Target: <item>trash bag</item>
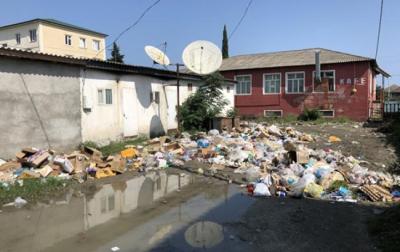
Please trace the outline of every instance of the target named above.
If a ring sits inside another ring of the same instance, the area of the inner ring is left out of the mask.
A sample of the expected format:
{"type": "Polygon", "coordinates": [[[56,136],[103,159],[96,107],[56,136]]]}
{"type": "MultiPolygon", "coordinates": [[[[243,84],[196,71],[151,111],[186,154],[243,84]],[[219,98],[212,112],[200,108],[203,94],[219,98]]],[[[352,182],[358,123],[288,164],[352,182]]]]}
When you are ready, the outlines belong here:
{"type": "Polygon", "coordinates": [[[304,190],[304,194],[305,193],[310,196],[314,198],[321,198],[321,196],[323,192],[323,187],[319,185],[314,182],[309,182],[311,183],[308,183],[304,190]]]}
{"type": "Polygon", "coordinates": [[[295,163],[293,165],[292,163],[289,167],[291,171],[292,170],[294,174],[294,175],[298,176],[302,176],[302,175],[304,171],[304,167],[302,165],[295,163]]]}
{"type": "Polygon", "coordinates": [[[309,173],[307,174],[306,174],[298,180],[298,182],[292,185],[290,189],[290,194],[295,197],[299,197],[302,195],[305,188],[309,183],[317,181],[316,180],[316,178],[314,174],[309,173]]]}
{"type": "Polygon", "coordinates": [[[210,144],[208,139],[203,139],[205,138],[197,140],[197,144],[198,148],[207,148],[209,145],[210,144]]]}
{"type": "Polygon", "coordinates": [[[219,135],[219,131],[216,129],[211,129],[210,131],[209,129],[208,135],[212,136],[216,136],[219,135]]]}
{"type": "Polygon", "coordinates": [[[271,194],[269,190],[267,185],[263,183],[259,183],[255,184],[255,187],[253,193],[254,196],[271,196],[271,194]]]}
{"type": "Polygon", "coordinates": [[[260,176],[260,168],[255,166],[253,166],[249,168],[246,171],[246,181],[249,182],[254,182],[258,180],[260,176]]]}
{"type": "Polygon", "coordinates": [[[236,147],[230,151],[228,155],[228,159],[229,161],[238,162],[242,162],[246,159],[248,158],[248,152],[247,152],[243,150],[239,147],[236,147]]]}

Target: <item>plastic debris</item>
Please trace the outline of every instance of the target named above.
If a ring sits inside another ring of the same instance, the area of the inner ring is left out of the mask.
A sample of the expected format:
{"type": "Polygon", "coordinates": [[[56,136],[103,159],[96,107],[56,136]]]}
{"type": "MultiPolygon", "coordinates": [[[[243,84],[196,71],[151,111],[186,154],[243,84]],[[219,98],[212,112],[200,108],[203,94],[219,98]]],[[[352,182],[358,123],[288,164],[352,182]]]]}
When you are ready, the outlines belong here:
{"type": "MultiPolygon", "coordinates": [[[[294,127],[281,127],[270,125],[243,122],[229,131],[211,130],[207,132],[199,132],[191,135],[185,131],[176,137],[163,136],[149,140],[142,146],[127,145],[118,155],[103,156],[100,151],[89,147],[84,147],[67,155],[50,150],[43,150],[35,148],[24,148],[17,152],[14,160],[2,160],[0,167],[0,182],[4,185],[16,183],[23,187],[23,179],[41,179],[45,180],[49,177],[56,177],[62,179],[75,179],[82,182],[88,179],[100,179],[121,174],[127,171],[145,172],[151,170],[169,169],[167,167],[181,167],[188,168],[190,161],[199,163],[190,170],[196,173],[214,176],[234,183],[246,181],[247,191],[252,195],[286,197],[290,196],[297,197],[307,196],[319,199],[352,202],[361,200],[382,201],[399,201],[400,177],[389,173],[371,171],[364,167],[365,162],[358,158],[343,155],[340,151],[329,149],[310,149],[307,144],[315,140],[315,136],[297,131],[294,127]],[[231,176],[238,176],[239,180],[231,176]]],[[[331,135],[328,140],[333,143],[341,140],[336,136],[331,135]]]]}
{"type": "Polygon", "coordinates": [[[334,137],[333,135],[329,137],[328,141],[332,143],[337,142],[341,142],[342,141],[339,137],[335,136],[334,137]]]}
{"type": "Polygon", "coordinates": [[[259,183],[255,184],[255,186],[253,194],[255,196],[271,196],[271,194],[269,190],[267,185],[263,183],[259,183]]]}

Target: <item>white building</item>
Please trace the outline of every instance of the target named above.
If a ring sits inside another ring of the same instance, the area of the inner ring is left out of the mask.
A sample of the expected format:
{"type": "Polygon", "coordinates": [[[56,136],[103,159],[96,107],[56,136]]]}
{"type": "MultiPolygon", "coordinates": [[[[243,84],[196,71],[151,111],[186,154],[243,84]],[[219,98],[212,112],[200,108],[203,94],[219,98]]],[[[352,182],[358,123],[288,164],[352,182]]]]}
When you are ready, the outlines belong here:
{"type": "MultiPolygon", "coordinates": [[[[87,141],[92,141],[102,144],[128,137],[143,135],[151,137],[162,135],[177,128],[176,115],[177,98],[176,93],[176,75],[174,71],[99,61],[87,60],[5,48],[0,48],[0,119],[0,140],[1,158],[13,157],[15,153],[23,147],[30,146],[41,148],[52,148],[60,151],[73,149],[80,143],[87,141]]],[[[181,77],[180,98],[181,103],[202,84],[202,77],[196,75],[183,73],[181,77]]],[[[224,97],[230,103],[227,108],[233,107],[234,103],[233,84],[227,83],[224,88],[224,97]]]]}

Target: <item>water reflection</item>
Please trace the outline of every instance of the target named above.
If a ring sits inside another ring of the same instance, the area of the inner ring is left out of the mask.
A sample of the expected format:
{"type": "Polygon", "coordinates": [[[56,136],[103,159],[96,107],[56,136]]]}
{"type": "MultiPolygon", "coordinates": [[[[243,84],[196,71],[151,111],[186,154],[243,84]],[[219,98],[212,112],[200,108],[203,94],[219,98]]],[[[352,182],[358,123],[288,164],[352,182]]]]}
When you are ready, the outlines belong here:
{"type": "Polygon", "coordinates": [[[94,227],[107,222],[118,217],[123,214],[131,212],[136,209],[150,205],[153,201],[158,199],[189,184],[192,181],[189,175],[182,176],[178,174],[168,174],[162,171],[150,173],[144,176],[137,177],[124,181],[120,181],[103,185],[91,195],[83,195],[80,197],[72,197],[73,192],[71,191],[61,198],[52,202],[51,204],[39,204],[31,209],[24,209],[16,211],[4,212],[0,214],[0,237],[1,251],[40,251],[70,237],[84,233],[94,227]]]}

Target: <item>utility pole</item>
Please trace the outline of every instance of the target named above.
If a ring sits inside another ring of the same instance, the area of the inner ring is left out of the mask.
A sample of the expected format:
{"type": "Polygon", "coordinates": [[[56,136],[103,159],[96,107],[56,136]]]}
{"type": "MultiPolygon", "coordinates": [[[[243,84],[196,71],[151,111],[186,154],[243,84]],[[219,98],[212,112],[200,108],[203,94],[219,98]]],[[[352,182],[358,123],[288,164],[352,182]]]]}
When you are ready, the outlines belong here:
{"type": "Polygon", "coordinates": [[[176,63],[176,69],[177,87],[177,103],[176,107],[177,115],[176,114],[177,122],[177,130],[179,134],[181,132],[181,128],[180,111],[180,66],[185,66],[182,64],[176,63]]]}

